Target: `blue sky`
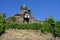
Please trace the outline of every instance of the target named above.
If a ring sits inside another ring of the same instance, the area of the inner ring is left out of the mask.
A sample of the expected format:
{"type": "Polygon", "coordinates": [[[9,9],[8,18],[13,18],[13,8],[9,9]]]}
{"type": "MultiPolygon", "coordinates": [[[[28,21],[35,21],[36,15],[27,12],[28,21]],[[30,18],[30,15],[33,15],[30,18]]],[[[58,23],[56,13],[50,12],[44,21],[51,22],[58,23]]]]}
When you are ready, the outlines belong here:
{"type": "Polygon", "coordinates": [[[15,15],[16,13],[20,13],[21,12],[20,7],[21,5],[26,4],[27,5],[29,9],[31,9],[32,14],[36,19],[43,20],[47,17],[52,16],[53,16],[55,20],[60,20],[60,0],[0,0],[0,12],[4,12],[6,15],[6,17],[9,17],[15,15]]]}

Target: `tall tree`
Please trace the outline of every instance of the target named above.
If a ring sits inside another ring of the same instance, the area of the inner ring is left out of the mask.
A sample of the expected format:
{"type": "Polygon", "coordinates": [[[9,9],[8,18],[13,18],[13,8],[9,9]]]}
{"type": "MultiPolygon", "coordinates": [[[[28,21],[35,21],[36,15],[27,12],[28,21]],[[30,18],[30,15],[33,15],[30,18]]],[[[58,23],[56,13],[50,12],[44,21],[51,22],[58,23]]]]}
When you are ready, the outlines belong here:
{"type": "Polygon", "coordinates": [[[51,15],[48,19],[48,23],[51,24],[51,23],[55,23],[55,21],[53,17],[51,15]]]}
{"type": "Polygon", "coordinates": [[[5,22],[6,24],[5,17],[6,17],[4,13],[0,13],[0,36],[2,32],[5,32],[5,22]]]}

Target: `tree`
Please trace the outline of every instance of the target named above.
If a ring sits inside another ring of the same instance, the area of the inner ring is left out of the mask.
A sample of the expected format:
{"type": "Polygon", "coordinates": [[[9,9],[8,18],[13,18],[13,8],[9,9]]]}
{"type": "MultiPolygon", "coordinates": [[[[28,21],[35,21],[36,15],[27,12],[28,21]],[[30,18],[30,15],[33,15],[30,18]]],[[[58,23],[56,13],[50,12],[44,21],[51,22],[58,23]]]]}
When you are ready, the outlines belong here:
{"type": "Polygon", "coordinates": [[[59,36],[60,38],[60,21],[56,21],[55,26],[55,32],[56,36],[59,36]]]}
{"type": "Polygon", "coordinates": [[[0,13],[0,35],[5,32],[5,22],[6,24],[5,17],[6,17],[4,13],[0,13]]]}
{"type": "Polygon", "coordinates": [[[0,13],[0,23],[5,23],[5,17],[6,17],[4,13],[0,13]]]}
{"type": "Polygon", "coordinates": [[[13,15],[10,19],[14,22],[16,21],[16,19],[13,15]]]}
{"type": "Polygon", "coordinates": [[[53,17],[51,15],[48,19],[48,23],[51,24],[51,23],[55,23],[55,21],[53,17]]]}

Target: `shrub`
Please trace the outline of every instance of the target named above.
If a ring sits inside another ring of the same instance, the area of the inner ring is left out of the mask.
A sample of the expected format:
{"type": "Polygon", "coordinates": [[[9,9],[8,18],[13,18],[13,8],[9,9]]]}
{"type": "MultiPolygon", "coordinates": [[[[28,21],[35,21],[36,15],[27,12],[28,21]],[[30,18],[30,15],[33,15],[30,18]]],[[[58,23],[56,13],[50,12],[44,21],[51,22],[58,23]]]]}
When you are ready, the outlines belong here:
{"type": "Polygon", "coordinates": [[[40,23],[35,23],[27,24],[23,24],[14,23],[10,24],[5,24],[6,27],[4,28],[8,29],[10,28],[19,29],[30,29],[39,30],[41,25],[40,23]]]}

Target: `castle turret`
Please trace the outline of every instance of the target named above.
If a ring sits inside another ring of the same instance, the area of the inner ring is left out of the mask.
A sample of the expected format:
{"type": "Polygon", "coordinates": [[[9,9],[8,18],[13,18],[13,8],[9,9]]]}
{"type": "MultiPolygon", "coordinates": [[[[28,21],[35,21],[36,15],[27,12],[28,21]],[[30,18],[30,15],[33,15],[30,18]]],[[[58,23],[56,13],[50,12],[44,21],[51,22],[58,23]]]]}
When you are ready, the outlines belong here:
{"type": "Polygon", "coordinates": [[[15,16],[16,18],[16,22],[23,23],[28,22],[26,23],[32,22],[36,22],[34,18],[31,13],[31,11],[26,5],[22,5],[20,9],[21,9],[21,13],[19,15],[18,12],[15,16]]]}
{"type": "Polygon", "coordinates": [[[26,5],[22,5],[21,8],[21,10],[27,10],[27,6],[26,5]]]}
{"type": "Polygon", "coordinates": [[[21,14],[25,14],[24,13],[29,11],[27,11],[28,9],[26,5],[22,5],[21,8],[21,14]]]}

